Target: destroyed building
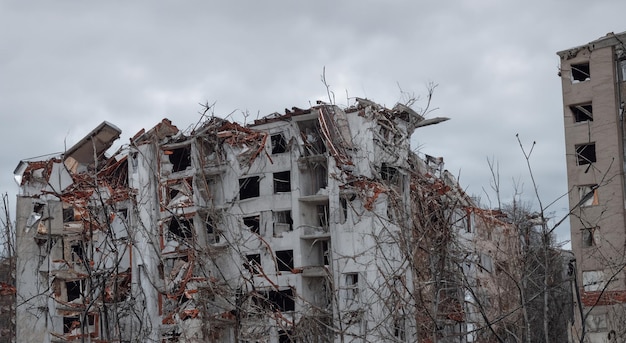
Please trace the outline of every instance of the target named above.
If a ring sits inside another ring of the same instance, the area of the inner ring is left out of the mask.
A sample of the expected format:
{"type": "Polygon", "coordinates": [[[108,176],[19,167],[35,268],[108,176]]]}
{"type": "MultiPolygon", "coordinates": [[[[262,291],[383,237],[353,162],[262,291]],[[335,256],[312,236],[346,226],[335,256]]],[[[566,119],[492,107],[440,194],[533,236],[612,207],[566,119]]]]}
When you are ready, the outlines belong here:
{"type": "MultiPolygon", "coordinates": [[[[516,252],[516,233],[492,211],[479,210],[443,166],[443,158],[419,157],[410,150],[410,136],[418,128],[445,120],[441,118],[426,119],[403,104],[390,109],[362,98],[346,109],[320,102],[309,109],[292,108],[284,114],[275,113],[246,126],[210,116],[188,131],[181,131],[166,118],[149,130],[142,130],[110,157],[105,154],[122,131],[106,121],[61,155],[44,160],[21,160],[14,173],[21,190],[17,200],[17,338],[31,342],[282,342],[419,341],[462,342],[475,340],[498,330],[505,332],[506,318],[487,324],[490,313],[510,306],[486,301],[502,295],[499,286],[488,286],[507,257],[496,251],[516,252]]],[[[515,294],[506,296],[515,308],[515,294]]]]}

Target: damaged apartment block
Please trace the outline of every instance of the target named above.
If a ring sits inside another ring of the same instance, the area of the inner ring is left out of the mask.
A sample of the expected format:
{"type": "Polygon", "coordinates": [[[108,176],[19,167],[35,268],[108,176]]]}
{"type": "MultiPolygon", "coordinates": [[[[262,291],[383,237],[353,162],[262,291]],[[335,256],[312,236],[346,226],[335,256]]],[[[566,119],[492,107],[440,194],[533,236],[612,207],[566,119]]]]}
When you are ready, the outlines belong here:
{"type": "Polygon", "coordinates": [[[426,119],[403,104],[390,109],[362,98],[346,109],[321,102],[309,109],[294,108],[283,115],[275,113],[245,127],[213,116],[189,131],[181,131],[166,118],[149,130],[141,130],[113,155],[105,154],[122,132],[105,121],[66,152],[46,160],[24,160],[16,167],[15,176],[20,188],[17,206],[17,337],[28,342],[62,342],[78,340],[85,342],[283,342],[300,341],[333,342],[436,339],[456,342],[472,321],[480,322],[481,317],[467,307],[467,294],[454,274],[444,256],[463,256],[473,264],[477,220],[468,220],[474,206],[448,172],[444,171],[442,158],[420,158],[410,150],[410,137],[417,128],[446,120],[442,118],[426,119]],[[425,260],[442,268],[435,272],[425,260]]]}

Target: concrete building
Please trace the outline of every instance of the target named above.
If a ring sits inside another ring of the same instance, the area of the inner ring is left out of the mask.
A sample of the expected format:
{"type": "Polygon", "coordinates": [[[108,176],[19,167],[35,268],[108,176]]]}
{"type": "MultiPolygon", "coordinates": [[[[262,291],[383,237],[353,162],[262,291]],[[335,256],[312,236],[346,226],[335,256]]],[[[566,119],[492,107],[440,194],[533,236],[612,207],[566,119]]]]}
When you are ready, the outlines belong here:
{"type": "MultiPolygon", "coordinates": [[[[17,206],[17,335],[20,341],[39,342],[91,341],[98,342],[344,342],[414,341],[467,342],[499,329],[507,320],[500,319],[488,328],[484,318],[501,318],[497,309],[485,314],[486,298],[494,299],[499,287],[484,287],[498,268],[506,268],[518,235],[492,212],[479,210],[443,166],[443,158],[419,157],[410,150],[410,137],[416,129],[446,120],[442,118],[425,119],[401,103],[390,109],[361,98],[347,109],[321,103],[309,109],[293,108],[261,119],[246,127],[211,116],[184,133],[166,119],[147,131],[143,129],[111,157],[104,155],[122,131],[106,121],[64,153],[42,161],[21,161],[14,174],[20,187],[17,206]],[[475,240],[491,241],[480,246],[475,240]]],[[[507,310],[515,308],[515,296],[504,294],[513,304],[507,310]]]]}
{"type": "Polygon", "coordinates": [[[626,264],[625,173],[625,138],[624,111],[626,64],[625,33],[616,34],[610,33],[605,36],[587,44],[558,52],[561,64],[559,74],[562,81],[566,153],[569,194],[572,247],[575,256],[577,298],[577,323],[572,330],[574,341],[607,342],[621,342],[626,340],[626,276],[624,268],[626,264]]]}

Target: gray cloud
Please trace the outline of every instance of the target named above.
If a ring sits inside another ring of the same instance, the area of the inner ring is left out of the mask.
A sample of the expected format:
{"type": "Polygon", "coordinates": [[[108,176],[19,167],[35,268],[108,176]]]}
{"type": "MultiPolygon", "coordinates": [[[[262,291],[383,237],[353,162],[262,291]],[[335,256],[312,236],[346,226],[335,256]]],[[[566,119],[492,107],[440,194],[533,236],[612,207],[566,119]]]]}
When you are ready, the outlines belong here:
{"type": "MultiPolygon", "coordinates": [[[[530,1],[511,4],[495,0],[420,3],[415,1],[320,1],[304,3],[289,1],[236,1],[225,3],[203,1],[72,2],[0,0],[0,115],[4,122],[0,129],[3,145],[0,151],[0,189],[14,194],[17,189],[11,174],[20,159],[60,151],[74,143],[104,119],[115,124],[124,131],[120,145],[141,128],[149,128],[165,116],[183,128],[198,121],[199,102],[216,102],[215,114],[224,116],[234,111],[233,119],[243,120],[242,112],[250,113],[248,120],[293,106],[304,107],[327,95],[320,79],[323,67],[337,103],[346,105],[347,97],[367,97],[390,106],[402,98],[401,90],[423,96],[427,82],[438,83],[432,106],[439,108],[431,115],[452,117],[451,121],[418,130],[413,138],[414,148],[424,153],[445,157],[447,169],[460,176],[462,187],[486,200],[482,188],[488,189],[490,175],[485,158],[492,157],[499,161],[504,198],[511,197],[513,180],[519,180],[527,199],[533,198],[525,162],[515,137],[518,132],[526,147],[537,141],[531,160],[544,205],[566,192],[566,185],[561,97],[556,51],[585,43],[612,31],[619,32],[626,4],[530,1]],[[601,15],[604,20],[590,20],[601,15]]],[[[565,214],[567,205],[565,198],[553,206],[557,216],[565,214]]],[[[569,239],[566,227],[558,231],[560,240],[569,239]]]]}

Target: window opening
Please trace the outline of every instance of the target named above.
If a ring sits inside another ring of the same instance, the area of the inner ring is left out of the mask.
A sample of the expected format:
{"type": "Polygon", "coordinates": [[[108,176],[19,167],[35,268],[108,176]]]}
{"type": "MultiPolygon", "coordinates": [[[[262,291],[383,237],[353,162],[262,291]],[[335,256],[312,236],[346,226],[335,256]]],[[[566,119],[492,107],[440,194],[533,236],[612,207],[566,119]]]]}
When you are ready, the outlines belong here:
{"type": "Polygon", "coordinates": [[[81,325],[78,317],[63,317],[63,333],[66,334],[72,333],[75,329],[80,328],[81,325]]]}
{"type": "Polygon", "coordinates": [[[323,228],[325,232],[326,230],[327,232],[329,225],[329,206],[327,205],[317,205],[317,212],[319,220],[319,226],[323,228]]]}
{"type": "Polygon", "coordinates": [[[249,228],[251,232],[258,234],[260,233],[260,218],[257,214],[257,216],[244,217],[243,220],[244,225],[249,228]]]}
{"type": "Polygon", "coordinates": [[[244,266],[247,270],[253,274],[258,274],[260,273],[261,263],[261,259],[260,254],[248,254],[250,255],[246,255],[246,262],[244,266]]]}
{"type": "Polygon", "coordinates": [[[346,273],[345,275],[346,295],[346,299],[350,301],[355,300],[357,299],[359,291],[359,277],[358,273],[346,273]]]}
{"type": "Polygon", "coordinates": [[[242,200],[255,197],[259,197],[260,193],[259,187],[260,181],[260,176],[254,176],[240,179],[239,180],[240,196],[240,200],[242,200]]]}
{"type": "Polygon", "coordinates": [[[344,197],[340,197],[341,216],[340,217],[340,224],[345,224],[346,220],[347,220],[348,206],[348,202],[346,198],[344,197]]]}
{"type": "Polygon", "coordinates": [[[291,336],[289,332],[288,331],[280,330],[278,332],[278,343],[291,343],[295,341],[291,339],[291,336]]]}
{"type": "Polygon", "coordinates": [[[605,284],[604,279],[604,273],[600,269],[595,271],[583,271],[583,286],[585,291],[599,291],[603,289],[605,284]]]}
{"type": "Polygon", "coordinates": [[[67,208],[63,208],[63,214],[62,212],[63,218],[63,223],[71,222],[75,220],[74,213],[74,208],[73,207],[69,207],[67,208]]]}
{"type": "Polygon", "coordinates": [[[592,104],[590,103],[586,103],[588,104],[584,104],[574,105],[570,106],[570,111],[571,110],[574,117],[575,122],[593,121],[593,115],[592,104]]]}
{"type": "Polygon", "coordinates": [[[284,250],[280,251],[276,251],[276,257],[279,271],[292,271],[294,267],[294,265],[293,250],[284,250]]]}
{"type": "Polygon", "coordinates": [[[383,163],[381,167],[381,178],[386,181],[389,181],[390,184],[395,185],[399,185],[400,176],[398,171],[397,168],[390,166],[386,163],[383,163]]]}
{"type": "Polygon", "coordinates": [[[291,184],[290,171],[284,171],[282,172],[278,172],[273,174],[274,190],[275,193],[286,192],[291,192],[291,184]]]}
{"type": "Polygon", "coordinates": [[[84,259],[84,251],[81,242],[76,242],[72,244],[71,245],[71,261],[77,263],[81,263],[84,259]]]}
{"type": "Polygon", "coordinates": [[[178,148],[170,150],[165,150],[164,152],[168,157],[169,161],[172,165],[172,172],[176,172],[186,170],[191,164],[191,149],[189,145],[184,147],[178,148]]]}
{"type": "Polygon", "coordinates": [[[274,154],[283,153],[287,151],[287,143],[282,133],[277,134],[271,135],[271,140],[272,152],[270,153],[274,154]]]}
{"type": "Polygon", "coordinates": [[[580,200],[581,202],[581,206],[594,206],[599,204],[598,191],[597,193],[598,185],[584,185],[582,186],[578,186],[580,200]]]}
{"type": "Polygon", "coordinates": [[[169,223],[168,230],[171,233],[181,238],[187,239],[192,237],[192,226],[190,220],[183,218],[172,218],[169,223]]]}
{"type": "Polygon", "coordinates": [[[289,231],[292,231],[293,219],[292,221],[291,210],[281,211],[273,212],[274,226],[274,237],[282,237],[282,234],[289,231]]]}
{"type": "Polygon", "coordinates": [[[571,81],[574,83],[585,81],[590,79],[590,70],[589,63],[583,63],[581,64],[575,64],[571,65],[571,81]]]}
{"type": "Polygon", "coordinates": [[[583,228],[582,231],[582,241],[583,247],[592,247],[597,245],[597,241],[599,233],[599,229],[596,227],[592,227],[594,228],[583,228]]]}
{"type": "Polygon", "coordinates": [[[67,301],[70,302],[80,298],[82,289],[80,280],[76,280],[78,281],[70,281],[66,282],[67,301]]]}
{"type": "Polygon", "coordinates": [[[597,162],[596,161],[596,150],[595,143],[590,143],[586,144],[581,144],[575,146],[577,161],[577,165],[585,165],[597,162]]]}
{"type": "Polygon", "coordinates": [[[208,242],[211,244],[218,243],[220,242],[220,238],[219,233],[216,229],[216,226],[214,218],[209,215],[208,214],[205,220],[205,225],[207,236],[208,242]]]}
{"type": "Polygon", "coordinates": [[[626,81],[626,60],[622,60],[619,62],[621,75],[621,81],[626,81]]]}
{"type": "Polygon", "coordinates": [[[330,265],[329,260],[330,262],[329,243],[327,240],[322,240],[320,243],[320,250],[322,258],[322,264],[326,266],[330,265]]]}
{"type": "Polygon", "coordinates": [[[270,291],[266,293],[265,297],[270,306],[272,311],[295,311],[295,303],[292,289],[287,290],[275,291],[270,291]]]}

